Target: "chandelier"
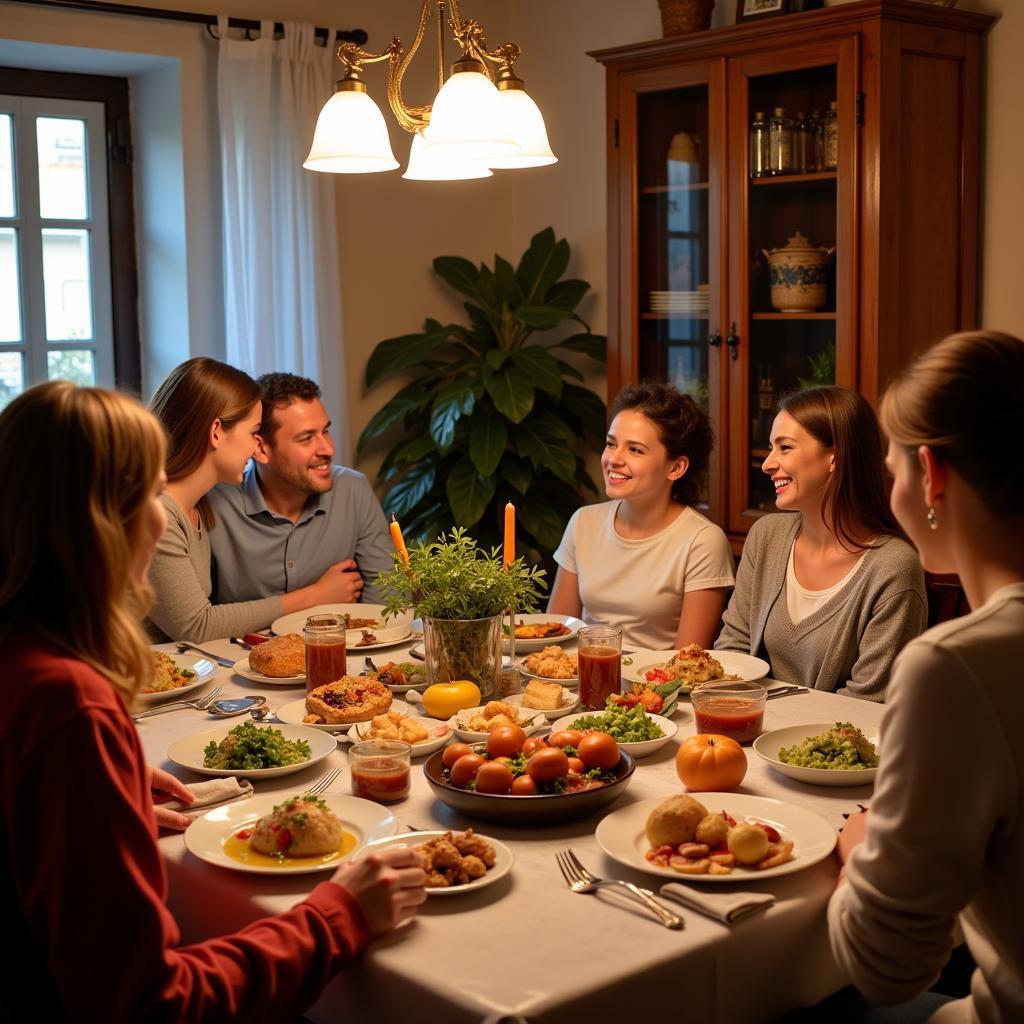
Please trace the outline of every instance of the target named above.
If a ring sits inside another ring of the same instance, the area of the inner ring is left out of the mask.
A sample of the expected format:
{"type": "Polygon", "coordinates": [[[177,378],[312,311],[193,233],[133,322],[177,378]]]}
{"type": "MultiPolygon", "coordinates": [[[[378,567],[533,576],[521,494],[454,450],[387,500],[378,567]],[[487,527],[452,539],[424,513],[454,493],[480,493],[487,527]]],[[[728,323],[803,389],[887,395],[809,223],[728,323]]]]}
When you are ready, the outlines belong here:
{"type": "Polygon", "coordinates": [[[488,50],[480,23],[461,19],[457,0],[423,0],[416,37],[407,53],[396,35],[383,53],[370,53],[351,41],[340,44],[336,56],[346,71],[319,115],[310,152],[302,166],[310,170],[333,173],[368,173],[393,170],[398,167],[381,110],[369,95],[362,77],[363,65],[388,60],[387,90],[389,105],[400,126],[412,135],[409,162],[403,178],[422,180],[456,180],[492,176],[492,169],[512,169],[540,166],[557,162],[548,142],[543,117],[513,69],[522,49],[513,42],[488,50]],[[431,105],[409,106],[402,97],[402,80],[425,35],[433,3],[437,9],[438,91],[431,105]],[[445,80],[445,6],[451,11],[447,21],[462,52],[445,80]]]}

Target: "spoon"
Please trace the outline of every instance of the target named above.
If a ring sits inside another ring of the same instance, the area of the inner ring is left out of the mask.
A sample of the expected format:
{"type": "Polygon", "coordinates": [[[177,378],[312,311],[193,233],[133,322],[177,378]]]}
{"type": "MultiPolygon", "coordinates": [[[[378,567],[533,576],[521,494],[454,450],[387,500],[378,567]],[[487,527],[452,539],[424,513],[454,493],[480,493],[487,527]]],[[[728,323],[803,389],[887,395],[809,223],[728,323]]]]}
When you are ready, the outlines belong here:
{"type": "Polygon", "coordinates": [[[231,717],[248,712],[252,713],[256,709],[263,708],[266,703],[266,697],[248,695],[240,698],[223,699],[212,702],[207,708],[208,713],[217,717],[231,717]]]}
{"type": "Polygon", "coordinates": [[[249,714],[254,721],[261,722],[267,719],[271,713],[270,709],[265,706],[261,706],[257,707],[254,707],[249,710],[249,714]]]}

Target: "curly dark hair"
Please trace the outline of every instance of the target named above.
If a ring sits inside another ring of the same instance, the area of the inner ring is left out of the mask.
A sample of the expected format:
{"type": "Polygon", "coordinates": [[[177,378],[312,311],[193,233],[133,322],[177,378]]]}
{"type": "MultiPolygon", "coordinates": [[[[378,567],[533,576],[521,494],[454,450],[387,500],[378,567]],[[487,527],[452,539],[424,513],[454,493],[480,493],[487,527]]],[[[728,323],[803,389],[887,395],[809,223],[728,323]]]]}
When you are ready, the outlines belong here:
{"type": "Polygon", "coordinates": [[[672,385],[657,381],[645,380],[638,384],[625,387],[616,397],[609,412],[612,418],[623,410],[633,410],[646,416],[656,427],[670,459],[686,456],[690,464],[685,474],[673,483],[671,497],[679,504],[693,506],[698,504],[715,442],[713,427],[707,414],[690,396],[681,393],[672,385]]]}
{"type": "Polygon", "coordinates": [[[256,383],[260,390],[263,408],[260,435],[267,442],[271,441],[279,426],[274,415],[276,409],[284,408],[297,400],[309,402],[321,398],[321,388],[310,379],[283,372],[270,372],[257,378],[256,383]]]}

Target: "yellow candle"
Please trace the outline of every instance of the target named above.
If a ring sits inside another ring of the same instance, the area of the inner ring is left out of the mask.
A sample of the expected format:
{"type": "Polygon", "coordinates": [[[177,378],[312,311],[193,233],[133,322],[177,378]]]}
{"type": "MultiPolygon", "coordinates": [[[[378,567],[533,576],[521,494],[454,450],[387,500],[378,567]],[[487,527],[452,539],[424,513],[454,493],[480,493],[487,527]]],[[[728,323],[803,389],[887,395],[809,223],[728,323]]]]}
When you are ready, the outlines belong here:
{"type": "Polygon", "coordinates": [[[508,502],[505,507],[503,561],[506,571],[510,564],[515,561],[515,508],[511,502],[508,502]]]}
{"type": "Polygon", "coordinates": [[[400,556],[402,561],[407,569],[409,566],[409,556],[399,524],[393,514],[391,517],[390,530],[391,536],[395,547],[400,556]]]}

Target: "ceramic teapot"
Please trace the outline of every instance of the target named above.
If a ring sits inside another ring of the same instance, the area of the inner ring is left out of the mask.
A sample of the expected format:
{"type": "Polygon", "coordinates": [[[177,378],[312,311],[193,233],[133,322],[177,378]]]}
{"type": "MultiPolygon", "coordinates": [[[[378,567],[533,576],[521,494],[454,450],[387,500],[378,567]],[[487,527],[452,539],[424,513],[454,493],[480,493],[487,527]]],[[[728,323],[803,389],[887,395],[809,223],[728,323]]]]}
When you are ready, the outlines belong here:
{"type": "Polygon", "coordinates": [[[826,281],[827,265],[836,249],[814,246],[800,231],[796,231],[784,247],[762,251],[769,264],[771,305],[781,312],[810,312],[820,310],[826,303],[826,281]]]}

